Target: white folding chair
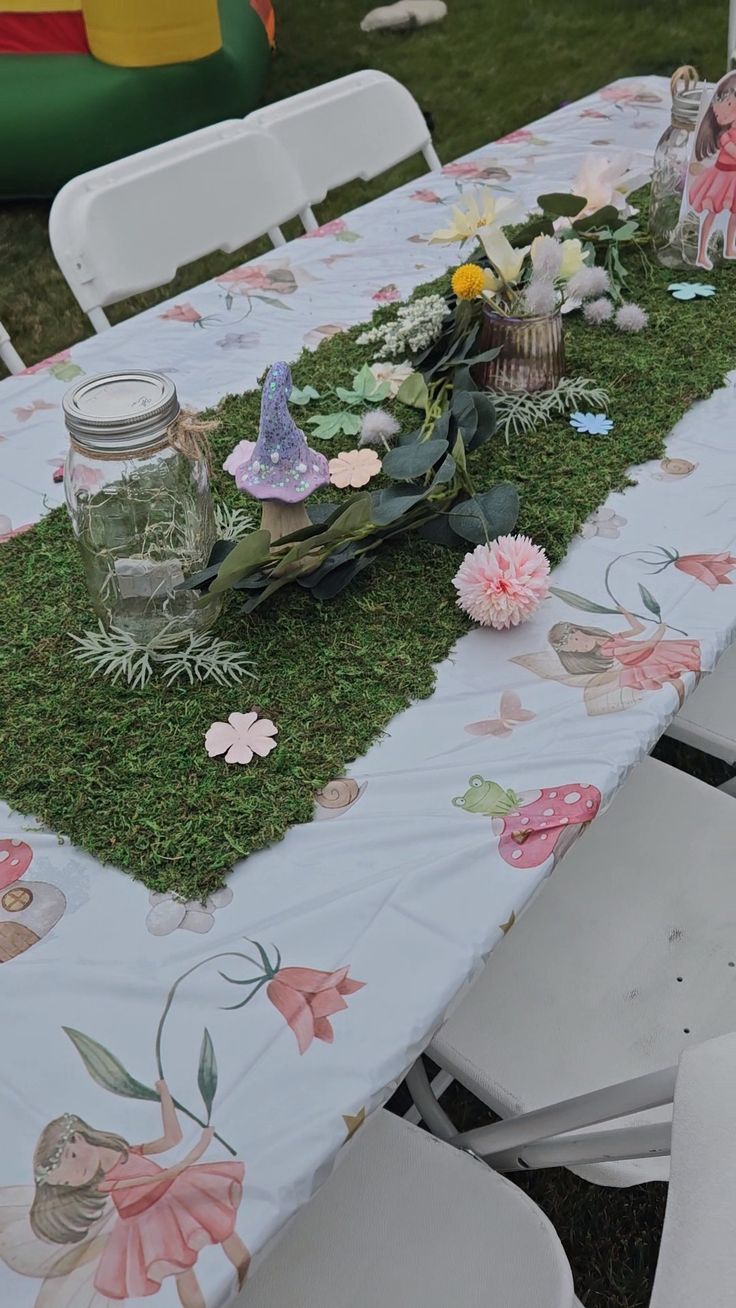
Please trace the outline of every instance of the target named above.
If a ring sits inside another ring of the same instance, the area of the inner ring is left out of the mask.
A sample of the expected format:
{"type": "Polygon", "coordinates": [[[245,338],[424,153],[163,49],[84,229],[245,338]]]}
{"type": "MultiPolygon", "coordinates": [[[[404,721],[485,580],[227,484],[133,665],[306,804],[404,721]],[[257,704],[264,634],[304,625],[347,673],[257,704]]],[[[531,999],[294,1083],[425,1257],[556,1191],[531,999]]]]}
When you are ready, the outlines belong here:
{"type": "Polygon", "coordinates": [[[282,144],[300,170],[310,200],[300,216],[306,230],[314,230],[318,225],[311,206],[323,200],[331,189],[357,178],[369,181],[394,165],[421,151],[430,170],[441,167],[424,115],[408,89],[395,79],[379,71],[365,70],[335,80],[256,110],[245,119],[246,123],[266,130],[282,144]]]}
{"type": "MultiPolygon", "coordinates": [[[[698,687],[688,698],[674,719],[667,733],[672,738],[721,760],[731,767],[736,766],[736,643],[723,656],[714,672],[705,676],[698,687]]],[[[736,778],[724,783],[720,788],[733,796],[736,792],[736,778]]]]}
{"type": "Polygon", "coordinates": [[[245,125],[241,120],[229,120],[200,130],[80,175],[62,188],[53,202],[48,226],[53,253],[75,297],[98,333],[110,326],[103,308],[136,293],[166,284],[180,267],[216,250],[232,252],[267,231],[274,245],[285,243],[279,225],[298,214],[309,201],[299,174],[285,150],[266,133],[245,125]]]}
{"type": "MultiPolygon", "coordinates": [[[[429,1043],[428,1056],[504,1119],[674,1064],[683,1048],[736,1027],[736,806],[730,797],[663,763],[648,759],[637,767],[606,813],[596,819],[541,887],[519,919],[494,948],[481,974],[429,1043]]],[[[667,1177],[667,1160],[627,1154],[626,1126],[667,1124],[667,1112],[657,1109],[616,1128],[621,1145],[616,1161],[588,1167],[585,1152],[572,1159],[575,1171],[588,1180],[617,1187],[667,1177]]],[[[446,1137],[455,1131],[430,1089],[421,1059],[406,1078],[420,1114],[433,1131],[446,1137]]]]}
{"type": "Polygon", "coordinates": [[[276,1241],[239,1299],[237,1308],[381,1308],[398,1303],[404,1308],[444,1308],[455,1302],[466,1308],[571,1308],[576,1305],[569,1264],[550,1222],[525,1194],[494,1170],[515,1131],[515,1147],[531,1157],[535,1150],[546,1167],[540,1136],[598,1120],[612,1108],[674,1102],[674,1124],[666,1143],[672,1154],[672,1173],[659,1258],[649,1308],[732,1308],[736,1276],[736,1036],[729,1035],[685,1051],[677,1068],[611,1088],[587,1101],[555,1105],[541,1113],[457,1136],[454,1149],[383,1110],[373,1115],[344,1153],[331,1177],[276,1241]],[[478,1154],[488,1155],[489,1168],[478,1161],[478,1154]]]}
{"type": "Polygon", "coordinates": [[[24,370],[25,364],[12,343],[8,331],[0,321],[0,358],[12,374],[18,374],[24,370]]]}

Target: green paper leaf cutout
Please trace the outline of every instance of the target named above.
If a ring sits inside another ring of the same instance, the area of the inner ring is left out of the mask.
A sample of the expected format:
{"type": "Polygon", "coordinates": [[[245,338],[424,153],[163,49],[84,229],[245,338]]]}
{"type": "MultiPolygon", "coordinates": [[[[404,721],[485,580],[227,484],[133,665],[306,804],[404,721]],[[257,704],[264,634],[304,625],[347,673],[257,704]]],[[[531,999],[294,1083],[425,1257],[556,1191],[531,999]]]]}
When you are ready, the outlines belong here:
{"type": "Polygon", "coordinates": [[[391,387],[385,382],[378,382],[368,364],[364,364],[358,373],[353,377],[352,388],[353,392],[359,401],[365,401],[373,403],[379,402],[388,396],[391,387]]]}
{"type": "Polygon", "coordinates": [[[95,1040],[76,1029],[64,1026],[63,1029],[76,1048],[89,1074],[98,1085],[112,1093],[122,1097],[142,1100],[159,1101],[159,1095],[155,1090],[144,1085],[131,1076],[116,1057],[95,1040]]]}
{"type": "Polygon", "coordinates": [[[569,606],[586,612],[604,614],[620,614],[620,609],[603,606],[576,593],[552,586],[549,591],[569,606]]]}
{"type": "Polygon", "coordinates": [[[241,539],[224,560],[210,589],[211,593],[219,593],[228,588],[235,580],[240,580],[243,575],[256,570],[270,558],[270,532],[260,529],[241,539]]]}
{"type": "Polygon", "coordinates": [[[556,217],[565,217],[574,218],[586,205],[586,198],[568,193],[549,193],[538,197],[536,201],[545,214],[550,214],[556,217]]]}
{"type": "Polygon", "coordinates": [[[78,376],[83,374],[83,369],[78,365],[72,362],[53,364],[49,371],[57,380],[70,381],[78,376]]]}
{"type": "Polygon", "coordinates": [[[481,544],[513,531],[519,513],[519,496],[512,483],[501,483],[487,491],[473,496],[459,503],[451,510],[449,518],[451,528],[464,539],[476,545],[481,544]]]}
{"type": "Polygon", "coordinates": [[[426,411],[428,403],[428,392],[427,383],[420,372],[412,372],[401,384],[396,397],[397,401],[406,405],[426,411]]]}
{"type": "Polygon", "coordinates": [[[217,1063],[213,1043],[207,1027],[205,1027],[201,1046],[198,1071],[198,1085],[207,1114],[207,1124],[209,1125],[218,1082],[217,1063]]]}
{"type": "Polygon", "coordinates": [[[356,405],[362,403],[362,397],[353,391],[338,385],[335,389],[335,393],[342,402],[351,405],[356,405]]]}
{"type": "Polygon", "coordinates": [[[314,428],[312,434],[314,438],[322,440],[331,439],[338,434],[355,435],[360,431],[361,419],[355,414],[344,410],[314,417],[307,420],[308,424],[314,428]]]}
{"type": "Polygon", "coordinates": [[[639,582],[639,589],[643,604],[660,622],[661,620],[661,609],[659,603],[647,587],[639,582]]]}
{"type": "Polygon", "coordinates": [[[289,403],[300,406],[306,406],[313,400],[320,398],[320,394],[312,385],[308,385],[302,389],[293,386],[289,399],[289,403]]]}
{"type": "Polygon", "coordinates": [[[388,452],[383,458],[383,472],[394,480],[405,481],[414,479],[428,472],[448,451],[448,442],[444,440],[430,440],[396,447],[388,452]]]}

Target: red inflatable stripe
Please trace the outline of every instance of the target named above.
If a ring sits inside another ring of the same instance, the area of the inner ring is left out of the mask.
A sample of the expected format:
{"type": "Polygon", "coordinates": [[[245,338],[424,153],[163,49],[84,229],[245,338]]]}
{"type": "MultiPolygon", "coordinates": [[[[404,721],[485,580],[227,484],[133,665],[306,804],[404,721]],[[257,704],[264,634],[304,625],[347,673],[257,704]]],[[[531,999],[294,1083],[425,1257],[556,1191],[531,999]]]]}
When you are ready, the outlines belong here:
{"type": "Polygon", "coordinates": [[[89,52],[82,12],[26,13],[0,13],[0,54],[76,54],[89,52]]]}

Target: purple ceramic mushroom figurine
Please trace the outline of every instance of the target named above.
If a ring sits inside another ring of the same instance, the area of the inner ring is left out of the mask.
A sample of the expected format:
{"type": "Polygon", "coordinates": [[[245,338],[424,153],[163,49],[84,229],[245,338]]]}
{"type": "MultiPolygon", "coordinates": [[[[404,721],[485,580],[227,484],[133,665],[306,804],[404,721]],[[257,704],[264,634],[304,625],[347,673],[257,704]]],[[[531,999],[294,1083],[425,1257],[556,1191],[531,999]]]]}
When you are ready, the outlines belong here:
{"type": "Polygon", "coordinates": [[[239,489],[262,501],[261,528],[270,531],[271,540],[275,541],[311,524],[303,503],[313,491],[329,482],[328,462],[324,455],[309,448],[303,432],[295,423],[288,409],[288,401],[292,387],[291,372],[286,362],[276,362],[269,369],[262,390],[261,413],[258,439],[250,457],[236,472],[236,483],[239,489]]]}

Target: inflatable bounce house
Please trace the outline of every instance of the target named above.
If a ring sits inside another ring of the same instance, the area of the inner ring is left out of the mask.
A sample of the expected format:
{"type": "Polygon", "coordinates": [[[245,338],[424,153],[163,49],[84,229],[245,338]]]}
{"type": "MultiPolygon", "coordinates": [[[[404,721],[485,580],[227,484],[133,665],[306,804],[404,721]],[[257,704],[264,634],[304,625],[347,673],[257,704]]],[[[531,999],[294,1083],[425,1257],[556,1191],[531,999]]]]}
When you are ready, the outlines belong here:
{"type": "Polygon", "coordinates": [[[0,0],[0,198],[51,196],[70,178],[97,166],[225,118],[242,117],[259,102],[275,26],[271,0],[0,0]]]}

